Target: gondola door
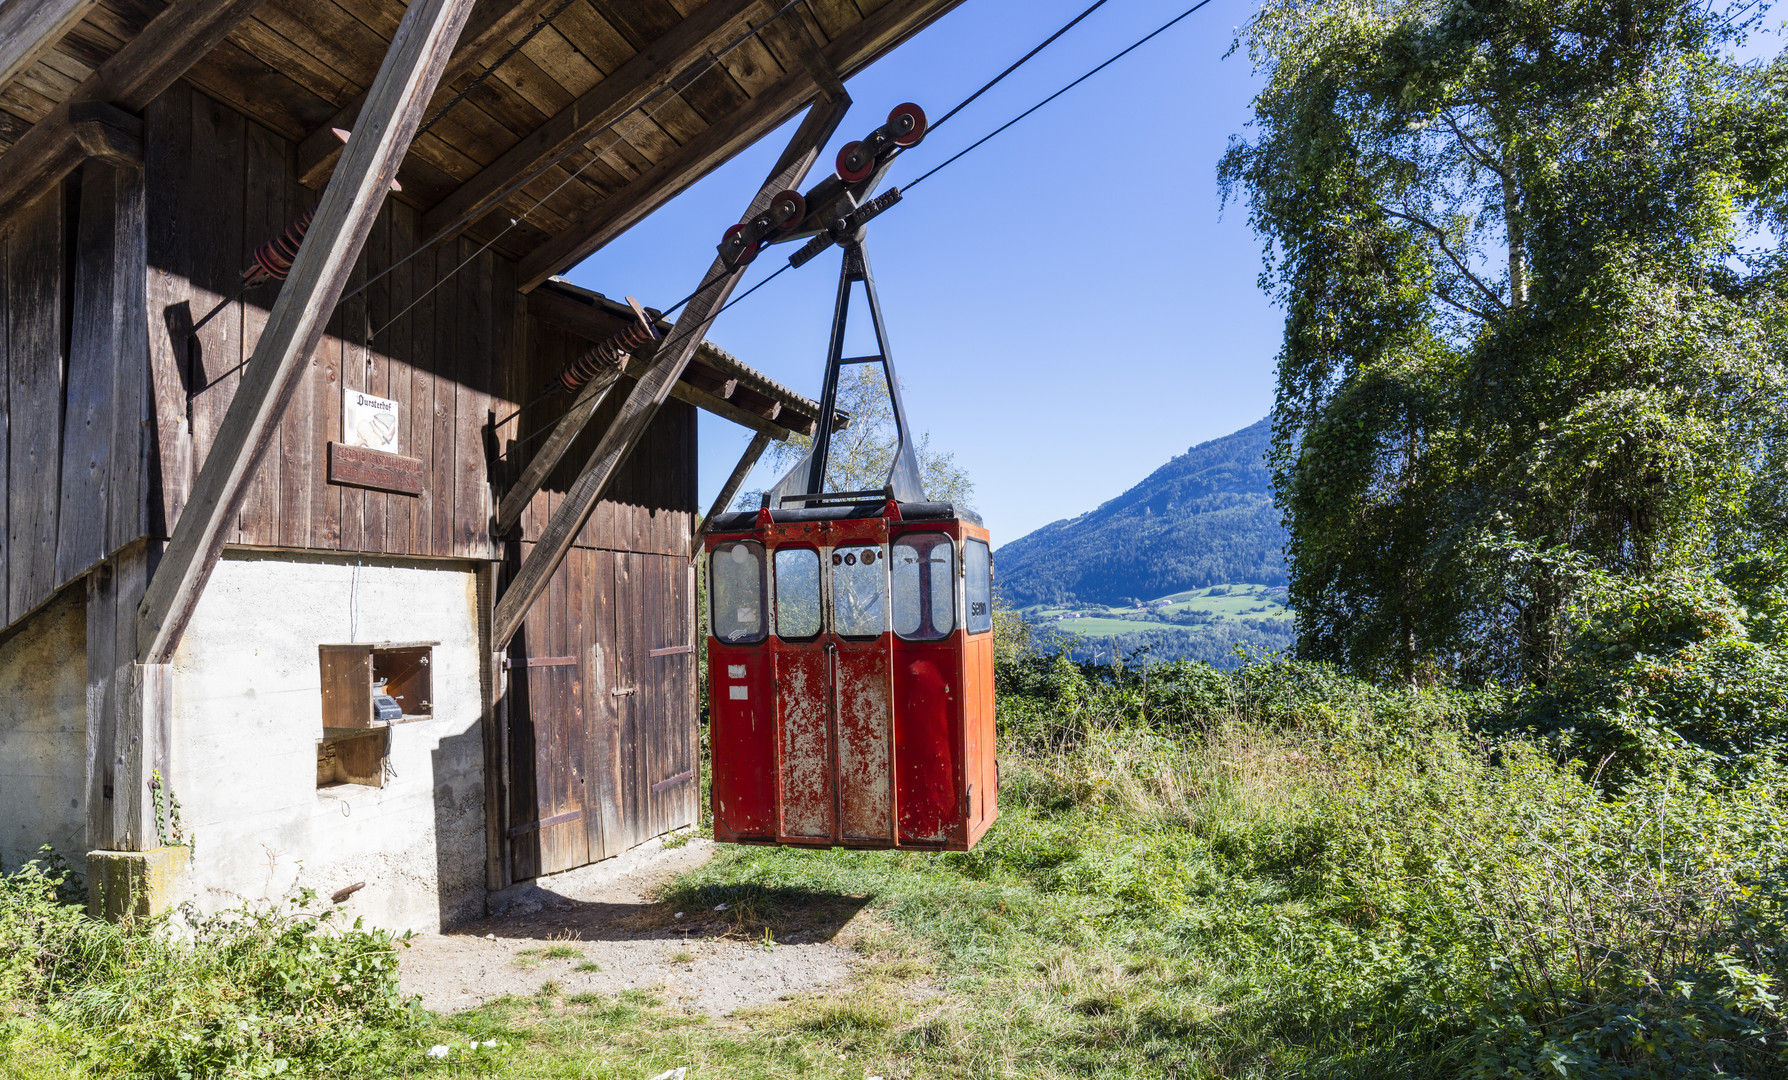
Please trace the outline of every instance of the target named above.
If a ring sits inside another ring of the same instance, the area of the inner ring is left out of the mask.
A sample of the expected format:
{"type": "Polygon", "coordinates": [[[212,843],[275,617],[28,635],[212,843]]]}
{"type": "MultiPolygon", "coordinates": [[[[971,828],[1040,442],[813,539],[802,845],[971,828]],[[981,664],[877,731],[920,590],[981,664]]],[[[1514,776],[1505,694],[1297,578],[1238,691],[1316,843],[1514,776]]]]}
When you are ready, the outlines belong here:
{"type": "Polygon", "coordinates": [[[875,519],[857,523],[836,523],[792,530],[794,543],[778,546],[772,554],[776,609],[775,688],[779,726],[779,782],[782,808],[778,839],[783,843],[888,845],[893,839],[894,817],[892,684],[887,644],[888,612],[885,525],[875,519]]]}

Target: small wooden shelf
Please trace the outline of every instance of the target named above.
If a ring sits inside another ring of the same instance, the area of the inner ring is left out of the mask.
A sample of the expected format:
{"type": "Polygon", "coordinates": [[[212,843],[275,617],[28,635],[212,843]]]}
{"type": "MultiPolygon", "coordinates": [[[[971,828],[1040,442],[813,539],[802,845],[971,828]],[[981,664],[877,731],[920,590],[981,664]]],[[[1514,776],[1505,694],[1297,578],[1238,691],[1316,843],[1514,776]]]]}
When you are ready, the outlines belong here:
{"type": "Polygon", "coordinates": [[[433,718],[432,649],[439,642],[378,642],[337,645],[319,645],[323,726],[325,730],[366,729],[433,718]],[[379,721],[374,719],[373,700],[376,685],[384,683],[384,692],[395,699],[404,712],[401,720],[379,721]]]}

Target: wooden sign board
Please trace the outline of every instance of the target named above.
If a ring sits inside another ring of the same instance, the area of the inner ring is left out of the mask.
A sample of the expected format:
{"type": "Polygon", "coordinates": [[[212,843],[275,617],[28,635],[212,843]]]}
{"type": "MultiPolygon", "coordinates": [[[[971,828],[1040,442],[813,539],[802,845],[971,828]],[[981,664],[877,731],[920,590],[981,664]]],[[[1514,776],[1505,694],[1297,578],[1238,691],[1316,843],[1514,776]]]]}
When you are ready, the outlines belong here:
{"type": "Polygon", "coordinates": [[[423,463],[418,459],[332,442],[328,446],[328,482],[414,496],[421,495],[424,483],[423,463]]]}

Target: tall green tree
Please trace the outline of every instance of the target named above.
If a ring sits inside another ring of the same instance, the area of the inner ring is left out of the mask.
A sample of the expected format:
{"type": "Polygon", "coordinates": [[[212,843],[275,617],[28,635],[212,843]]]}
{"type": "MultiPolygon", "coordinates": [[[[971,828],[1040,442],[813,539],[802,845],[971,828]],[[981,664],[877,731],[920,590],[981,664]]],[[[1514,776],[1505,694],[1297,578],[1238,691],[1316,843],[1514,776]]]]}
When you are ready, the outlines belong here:
{"type": "Polygon", "coordinates": [[[1591,591],[1649,576],[1711,567],[1783,536],[1788,517],[1784,496],[1785,280],[1779,236],[1788,174],[1788,62],[1743,67],[1723,57],[1761,12],[1661,0],[1268,0],[1237,41],[1265,76],[1250,138],[1235,138],[1218,171],[1225,197],[1242,196],[1267,250],[1262,281],[1287,311],[1274,418],[1274,484],[1291,533],[1287,553],[1302,652],[1368,673],[1409,678],[1446,668],[1463,677],[1545,684],[1591,591]]]}

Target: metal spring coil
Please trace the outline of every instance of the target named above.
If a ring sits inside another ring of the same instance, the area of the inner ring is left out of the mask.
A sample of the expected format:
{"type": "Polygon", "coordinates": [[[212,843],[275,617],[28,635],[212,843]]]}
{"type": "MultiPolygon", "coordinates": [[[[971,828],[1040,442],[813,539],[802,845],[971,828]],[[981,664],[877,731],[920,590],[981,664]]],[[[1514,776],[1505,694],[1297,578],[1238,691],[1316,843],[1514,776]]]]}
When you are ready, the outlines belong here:
{"type": "Polygon", "coordinates": [[[256,248],[253,254],[253,265],[244,270],[242,274],[245,287],[253,287],[269,281],[285,279],[289,273],[315,212],[313,207],[295,221],[277,238],[256,248]]]}
{"type": "Polygon", "coordinates": [[[601,372],[621,369],[632,353],[656,340],[656,336],[648,326],[636,323],[589,348],[576,360],[566,366],[557,379],[560,388],[573,394],[584,384],[601,372]]]}

